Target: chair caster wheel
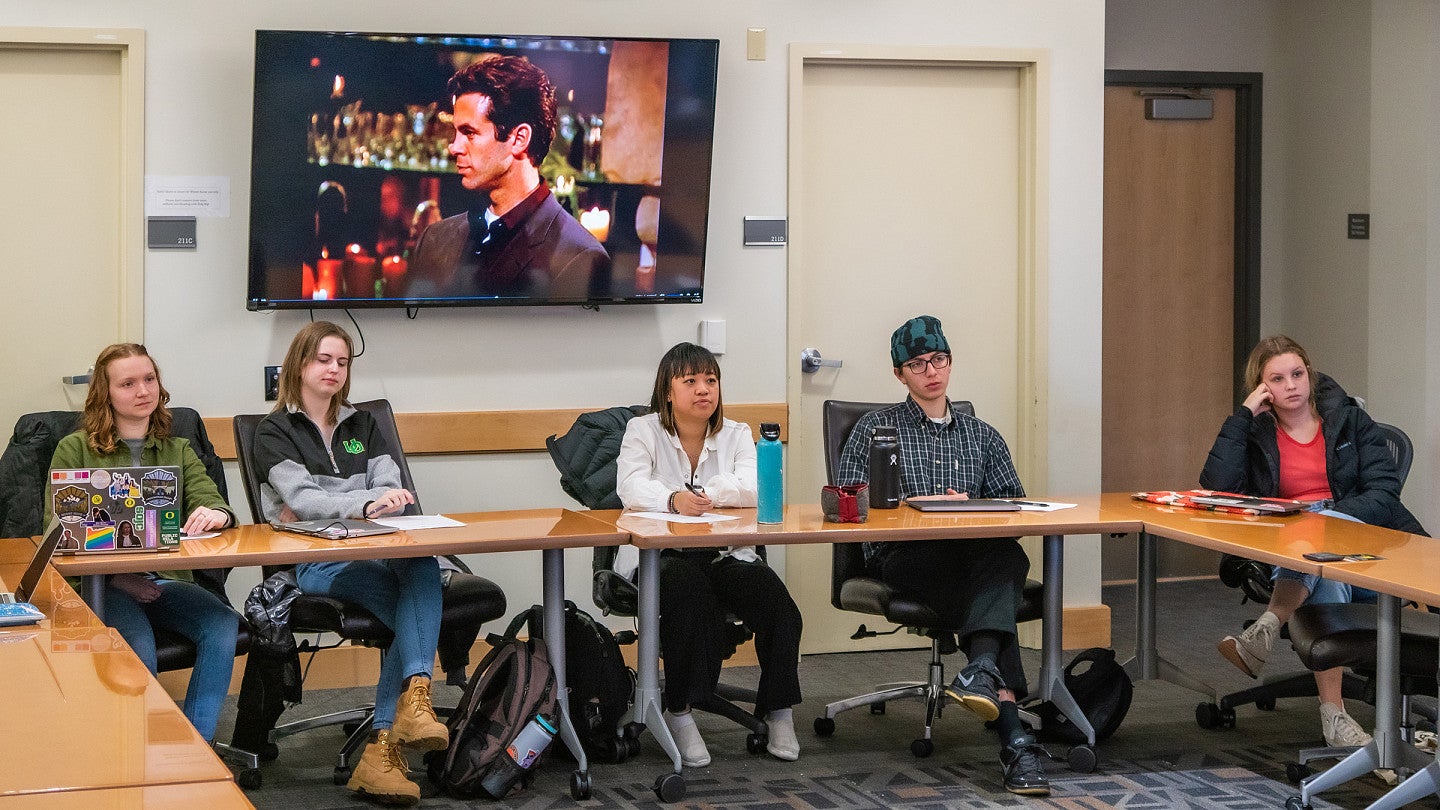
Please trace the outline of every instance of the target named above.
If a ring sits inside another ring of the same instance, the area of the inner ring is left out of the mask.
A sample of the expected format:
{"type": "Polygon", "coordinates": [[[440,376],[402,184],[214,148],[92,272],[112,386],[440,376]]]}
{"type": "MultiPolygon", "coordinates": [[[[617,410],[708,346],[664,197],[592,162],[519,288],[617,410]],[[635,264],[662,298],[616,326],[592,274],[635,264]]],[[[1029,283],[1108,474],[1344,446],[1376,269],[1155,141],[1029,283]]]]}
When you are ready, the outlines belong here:
{"type": "Polygon", "coordinates": [[[629,751],[629,741],[621,737],[615,737],[607,742],[601,754],[597,759],[603,759],[612,764],[621,764],[628,759],[629,751]]]}
{"type": "Polygon", "coordinates": [[[1196,705],[1195,718],[1198,726],[1203,729],[1215,729],[1221,724],[1221,714],[1219,706],[1212,702],[1202,702],[1196,705]]]}
{"type": "Polygon", "coordinates": [[[626,724],[622,729],[622,736],[625,740],[638,742],[640,736],[645,728],[644,724],[633,722],[626,724]]]}
{"type": "Polygon", "coordinates": [[[1258,710],[1265,711],[1273,711],[1276,707],[1276,699],[1273,697],[1264,697],[1256,700],[1255,705],[1258,710]]]}
{"type": "Polygon", "coordinates": [[[1098,765],[1098,754],[1094,747],[1087,744],[1081,744],[1070,748],[1067,755],[1067,760],[1070,770],[1079,773],[1093,773],[1098,765]]]}
{"type": "Polygon", "coordinates": [[[574,801],[582,801],[591,797],[591,780],[588,772],[576,771],[572,773],[570,781],[570,793],[574,801]]]}
{"type": "Polygon", "coordinates": [[[333,785],[343,786],[347,784],[351,775],[351,769],[347,767],[341,767],[337,766],[334,770],[332,778],[333,785]]]}
{"type": "Polygon", "coordinates": [[[640,752],[640,742],[638,738],[627,738],[625,742],[626,752],[626,758],[637,756],[640,752]]]}
{"type": "Polygon", "coordinates": [[[686,787],[683,775],[676,773],[667,773],[657,778],[653,789],[660,801],[668,803],[679,801],[685,797],[686,787]]]}
{"type": "Polygon", "coordinates": [[[245,769],[240,771],[236,775],[236,783],[244,790],[258,789],[262,786],[263,778],[259,769],[245,769]]]}
{"type": "Polygon", "coordinates": [[[882,701],[874,704],[870,704],[869,708],[871,715],[882,715],[886,714],[886,702],[882,701]]]}
{"type": "Polygon", "coordinates": [[[1292,796],[1286,800],[1285,806],[1286,810],[1311,810],[1311,805],[1304,803],[1300,796],[1292,796]]]}
{"type": "Polygon", "coordinates": [[[1220,721],[1224,728],[1233,729],[1236,727],[1236,711],[1232,708],[1222,708],[1220,711],[1220,721]]]}
{"type": "Polygon", "coordinates": [[[768,735],[756,733],[752,733],[746,736],[746,749],[751,754],[758,754],[765,751],[768,743],[768,735]]]}
{"type": "Polygon", "coordinates": [[[1293,784],[1298,784],[1305,778],[1311,774],[1310,768],[1306,764],[1293,762],[1286,764],[1286,775],[1288,780],[1293,784]]]}
{"type": "Polygon", "coordinates": [[[918,758],[928,758],[934,751],[934,745],[932,740],[923,738],[918,738],[913,740],[910,746],[911,753],[918,758]]]}
{"type": "Polygon", "coordinates": [[[826,737],[830,736],[834,734],[836,725],[833,718],[823,717],[817,717],[814,723],[814,731],[817,736],[826,737]]]}

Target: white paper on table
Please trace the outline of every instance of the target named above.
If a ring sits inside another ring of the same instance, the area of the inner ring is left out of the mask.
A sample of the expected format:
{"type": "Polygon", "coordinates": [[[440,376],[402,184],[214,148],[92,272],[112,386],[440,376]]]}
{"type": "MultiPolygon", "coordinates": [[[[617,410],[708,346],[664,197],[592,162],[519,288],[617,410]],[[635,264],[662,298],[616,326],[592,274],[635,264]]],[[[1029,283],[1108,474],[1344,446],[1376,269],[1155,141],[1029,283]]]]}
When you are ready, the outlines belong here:
{"type": "Polygon", "coordinates": [[[735,516],[712,513],[706,513],[699,516],[688,516],[679,514],[652,512],[635,512],[633,513],[626,513],[621,517],[636,517],[677,523],[696,524],[715,523],[739,519],[735,516]]]}
{"type": "Polygon", "coordinates": [[[192,534],[186,534],[182,532],[180,539],[183,541],[188,540],[198,540],[214,538],[219,536],[219,531],[209,531],[192,534]]]}
{"type": "Polygon", "coordinates": [[[1021,511],[1030,511],[1049,512],[1078,507],[1077,503],[1069,503],[1011,499],[1014,502],[1019,503],[1021,507],[1021,511]]]}
{"type": "Polygon", "coordinates": [[[412,530],[449,527],[458,527],[466,524],[442,515],[417,515],[415,516],[395,516],[370,519],[375,523],[401,530],[412,530]]]}

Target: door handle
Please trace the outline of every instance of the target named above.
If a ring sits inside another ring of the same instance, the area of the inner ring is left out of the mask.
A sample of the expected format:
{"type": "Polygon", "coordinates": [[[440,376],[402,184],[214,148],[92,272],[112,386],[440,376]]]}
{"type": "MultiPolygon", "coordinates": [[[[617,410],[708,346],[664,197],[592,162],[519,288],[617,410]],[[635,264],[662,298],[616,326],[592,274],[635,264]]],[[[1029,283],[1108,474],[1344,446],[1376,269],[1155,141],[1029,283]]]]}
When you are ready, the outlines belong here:
{"type": "Polygon", "coordinates": [[[62,383],[68,385],[87,385],[91,380],[93,372],[93,367],[83,374],[78,375],[62,376],[62,383]]]}
{"type": "Polygon", "coordinates": [[[800,363],[802,373],[813,374],[822,367],[828,367],[839,368],[843,366],[843,360],[824,360],[819,350],[812,348],[806,348],[801,352],[800,363]]]}

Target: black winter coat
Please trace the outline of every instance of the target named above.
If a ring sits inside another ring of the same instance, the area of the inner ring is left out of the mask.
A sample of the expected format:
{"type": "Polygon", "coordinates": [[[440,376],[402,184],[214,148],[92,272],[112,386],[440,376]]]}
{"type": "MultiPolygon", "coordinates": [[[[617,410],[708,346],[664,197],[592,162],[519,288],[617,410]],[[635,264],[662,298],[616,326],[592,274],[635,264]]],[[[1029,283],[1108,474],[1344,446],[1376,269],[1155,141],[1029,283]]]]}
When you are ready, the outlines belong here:
{"type": "MultiPolygon", "coordinates": [[[[1328,376],[1316,373],[1317,408],[1323,421],[1327,476],[1335,509],[1371,525],[1425,535],[1423,527],[1400,501],[1401,482],[1387,444],[1372,418],[1328,376]]],[[[1207,458],[1199,482],[1202,488],[1263,497],[1278,497],[1279,455],[1275,418],[1269,411],[1255,416],[1243,404],[1225,420],[1207,458]]]]}

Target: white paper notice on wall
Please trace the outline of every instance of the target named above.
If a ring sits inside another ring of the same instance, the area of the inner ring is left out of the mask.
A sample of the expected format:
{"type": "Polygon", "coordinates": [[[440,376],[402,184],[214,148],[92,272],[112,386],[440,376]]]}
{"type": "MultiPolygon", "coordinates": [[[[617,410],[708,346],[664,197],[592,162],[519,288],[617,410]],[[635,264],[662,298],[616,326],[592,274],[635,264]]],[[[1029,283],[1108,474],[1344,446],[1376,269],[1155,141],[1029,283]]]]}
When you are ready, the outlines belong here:
{"type": "Polygon", "coordinates": [[[162,176],[146,175],[145,180],[145,216],[184,216],[226,218],[230,217],[230,178],[226,176],[162,176]]]}

